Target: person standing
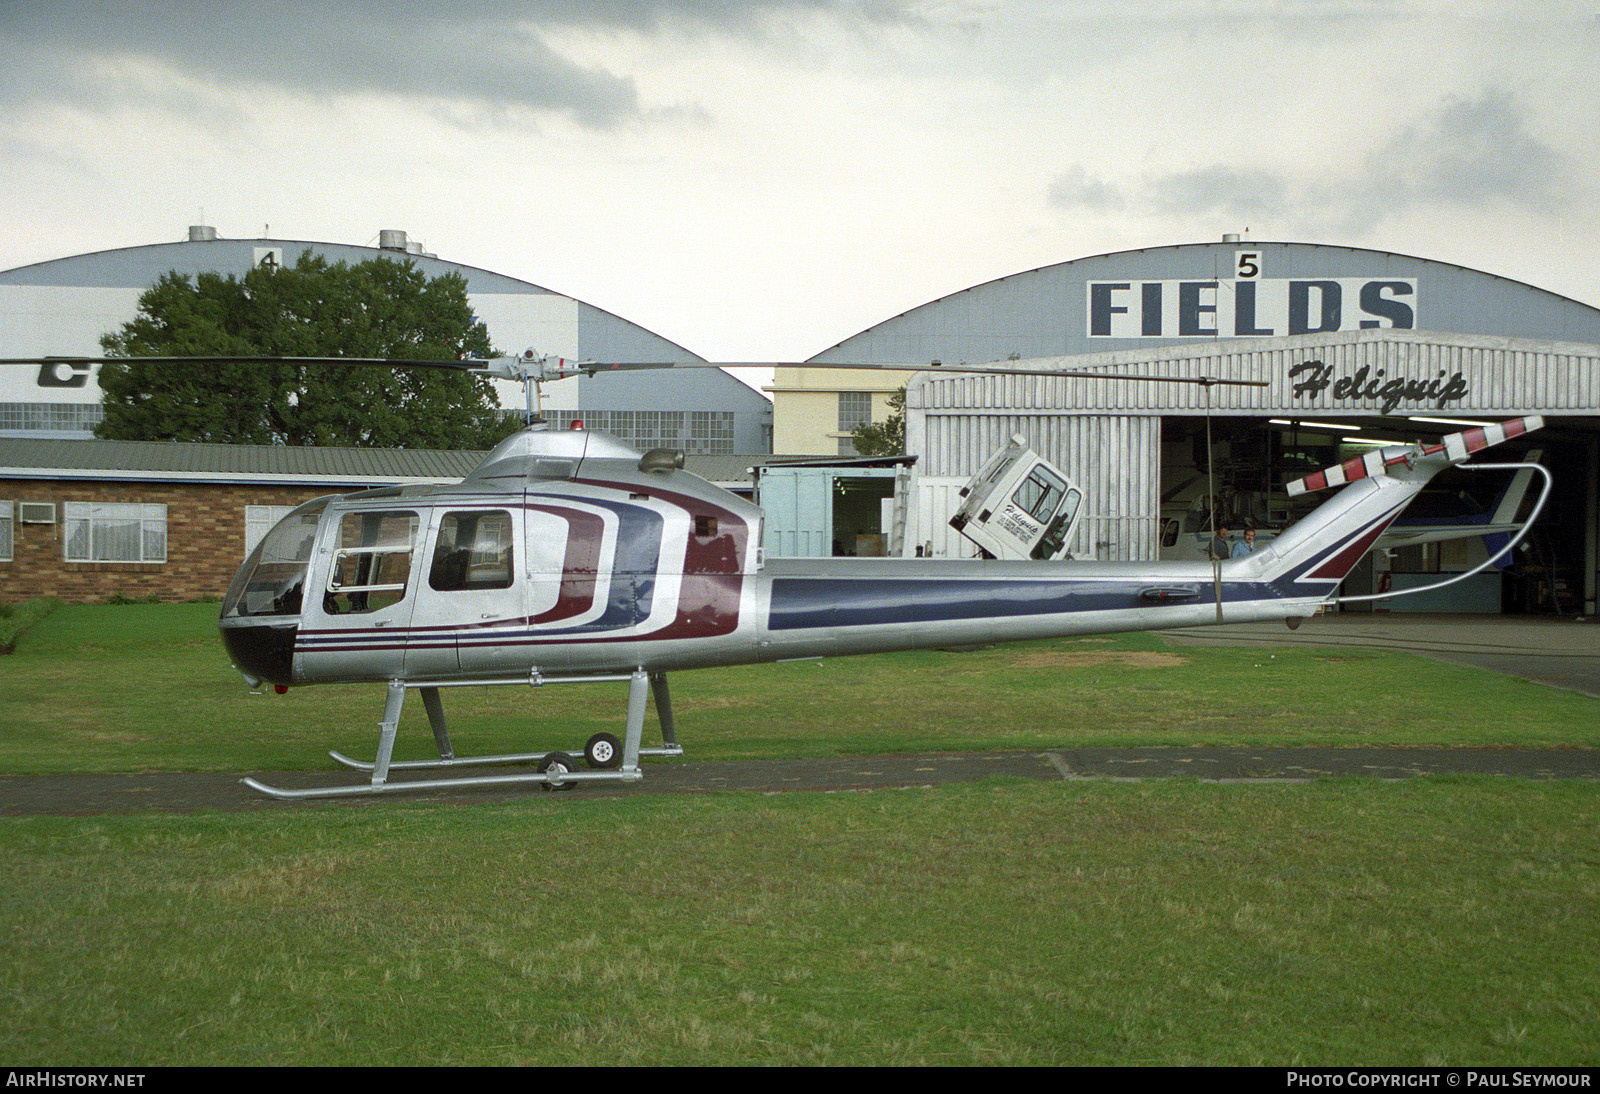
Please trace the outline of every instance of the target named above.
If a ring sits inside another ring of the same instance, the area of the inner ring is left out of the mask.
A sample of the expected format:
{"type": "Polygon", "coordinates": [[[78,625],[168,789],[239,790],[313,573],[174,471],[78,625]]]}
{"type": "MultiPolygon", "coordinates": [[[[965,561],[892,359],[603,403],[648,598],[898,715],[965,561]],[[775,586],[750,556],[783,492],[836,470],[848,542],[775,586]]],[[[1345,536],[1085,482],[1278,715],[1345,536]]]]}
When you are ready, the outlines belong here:
{"type": "Polygon", "coordinates": [[[1230,550],[1228,542],[1229,530],[1228,524],[1223,524],[1218,527],[1209,547],[1209,559],[1213,561],[1227,560],[1230,556],[1230,550]]]}

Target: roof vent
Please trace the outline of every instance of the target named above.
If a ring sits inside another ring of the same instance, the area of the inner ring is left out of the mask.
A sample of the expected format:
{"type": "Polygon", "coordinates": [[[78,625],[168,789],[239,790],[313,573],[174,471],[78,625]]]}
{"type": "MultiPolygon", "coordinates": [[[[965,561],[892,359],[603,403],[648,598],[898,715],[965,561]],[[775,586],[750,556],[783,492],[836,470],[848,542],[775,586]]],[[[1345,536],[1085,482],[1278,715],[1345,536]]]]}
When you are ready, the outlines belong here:
{"type": "Polygon", "coordinates": [[[218,238],[216,228],[206,225],[190,225],[188,229],[188,242],[199,242],[214,241],[218,238]]]}
{"type": "Polygon", "coordinates": [[[1241,237],[1240,233],[1224,233],[1222,237],[1222,242],[1226,244],[1236,244],[1241,241],[1241,237]]]}
{"type": "Polygon", "coordinates": [[[408,242],[407,233],[402,230],[385,229],[379,232],[379,245],[380,249],[405,253],[408,249],[408,242]]]}

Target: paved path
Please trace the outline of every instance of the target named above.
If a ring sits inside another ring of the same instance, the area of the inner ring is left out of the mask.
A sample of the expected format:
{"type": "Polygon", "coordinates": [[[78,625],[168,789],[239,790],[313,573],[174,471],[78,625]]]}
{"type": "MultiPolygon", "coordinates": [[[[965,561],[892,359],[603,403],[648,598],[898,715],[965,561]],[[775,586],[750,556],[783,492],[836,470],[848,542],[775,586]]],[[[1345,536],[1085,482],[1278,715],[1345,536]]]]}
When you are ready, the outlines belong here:
{"type": "MultiPolygon", "coordinates": [[[[587,785],[571,792],[574,796],[717,792],[862,791],[1008,778],[1049,781],[1186,777],[1215,781],[1295,781],[1345,775],[1398,779],[1437,774],[1475,774],[1542,779],[1600,779],[1600,749],[1468,749],[1143,747],[1139,748],[1077,748],[1047,751],[873,756],[783,761],[662,762],[646,765],[644,781],[628,785],[587,785]]],[[[495,801],[541,793],[536,787],[439,791],[314,801],[281,802],[248,789],[232,773],[164,773],[135,775],[0,776],[0,816],[65,815],[167,811],[328,808],[400,800],[495,801]]],[[[333,766],[328,771],[256,772],[261,781],[286,787],[362,784],[359,775],[333,766]]]]}
{"type": "Polygon", "coordinates": [[[1548,617],[1430,614],[1338,613],[1314,617],[1293,630],[1281,623],[1239,624],[1161,632],[1179,644],[1268,646],[1279,645],[1352,646],[1410,652],[1447,661],[1471,665],[1600,698],[1600,625],[1592,620],[1548,617]]]}

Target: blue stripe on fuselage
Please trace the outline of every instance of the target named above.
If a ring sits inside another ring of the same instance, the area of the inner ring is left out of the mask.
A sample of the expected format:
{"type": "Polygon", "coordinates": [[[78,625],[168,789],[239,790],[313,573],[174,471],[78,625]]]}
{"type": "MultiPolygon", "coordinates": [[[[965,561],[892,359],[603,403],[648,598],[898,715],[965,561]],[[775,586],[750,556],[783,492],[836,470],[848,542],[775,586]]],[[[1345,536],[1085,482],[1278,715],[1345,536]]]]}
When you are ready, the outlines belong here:
{"type": "MultiPolygon", "coordinates": [[[[1037,616],[1153,607],[1138,595],[1154,583],[1150,578],[1136,580],[887,578],[864,575],[860,577],[779,577],[772,582],[769,628],[774,631],[849,626],[886,625],[978,619],[1037,616]]],[[[1280,592],[1262,582],[1223,582],[1223,603],[1279,599],[1280,592]]],[[[1214,597],[1214,585],[1208,582],[1201,585],[1203,601],[1214,597]]]]}
{"type": "Polygon", "coordinates": [[[570,498],[563,495],[536,495],[529,493],[528,501],[545,502],[580,501],[584,504],[613,511],[619,520],[612,574],[606,607],[601,617],[577,628],[563,628],[541,632],[550,634],[577,633],[617,629],[634,625],[648,617],[652,607],[656,575],[659,569],[664,520],[660,513],[643,506],[612,502],[588,497],[570,498]]]}

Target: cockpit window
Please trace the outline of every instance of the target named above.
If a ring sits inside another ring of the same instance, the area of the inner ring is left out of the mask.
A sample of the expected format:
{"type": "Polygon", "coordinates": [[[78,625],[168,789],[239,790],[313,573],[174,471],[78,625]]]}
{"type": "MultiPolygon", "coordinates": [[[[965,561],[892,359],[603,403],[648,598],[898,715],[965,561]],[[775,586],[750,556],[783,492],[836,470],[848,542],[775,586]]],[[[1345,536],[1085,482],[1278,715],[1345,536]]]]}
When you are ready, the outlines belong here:
{"type": "Polygon", "coordinates": [[[403,511],[347,512],[341,521],[324,602],[324,610],[331,614],[373,612],[397,603],[406,596],[412,569],[412,554],[417,535],[418,517],[416,513],[403,511]]]}
{"type": "Polygon", "coordinates": [[[297,615],[302,607],[305,580],[320,520],[329,498],[319,498],[296,509],[283,518],[265,535],[242,567],[230,586],[223,605],[223,616],[264,616],[297,615]]]}
{"type": "Polygon", "coordinates": [[[509,588],[513,582],[512,516],[506,511],[448,512],[442,520],[429,575],[429,587],[442,591],[496,589],[509,588]]]}

